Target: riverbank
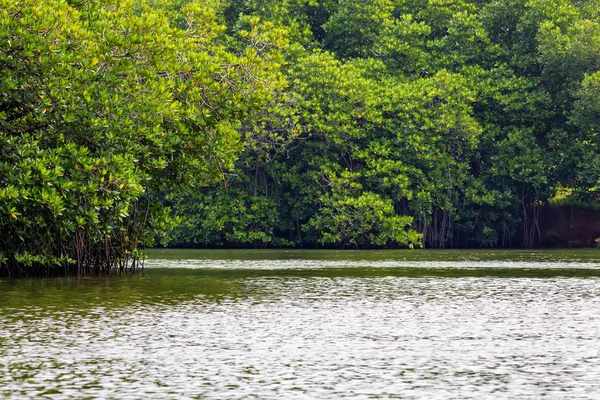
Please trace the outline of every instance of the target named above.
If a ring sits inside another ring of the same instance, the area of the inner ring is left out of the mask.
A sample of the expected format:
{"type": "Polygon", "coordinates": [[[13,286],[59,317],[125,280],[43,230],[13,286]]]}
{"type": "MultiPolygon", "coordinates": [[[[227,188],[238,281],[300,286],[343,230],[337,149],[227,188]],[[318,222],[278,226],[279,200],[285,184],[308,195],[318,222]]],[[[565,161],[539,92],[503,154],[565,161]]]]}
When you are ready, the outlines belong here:
{"type": "Polygon", "coordinates": [[[540,232],[536,244],[541,247],[597,247],[600,243],[600,211],[586,208],[565,206],[561,207],[542,207],[539,216],[539,226],[540,232]]]}

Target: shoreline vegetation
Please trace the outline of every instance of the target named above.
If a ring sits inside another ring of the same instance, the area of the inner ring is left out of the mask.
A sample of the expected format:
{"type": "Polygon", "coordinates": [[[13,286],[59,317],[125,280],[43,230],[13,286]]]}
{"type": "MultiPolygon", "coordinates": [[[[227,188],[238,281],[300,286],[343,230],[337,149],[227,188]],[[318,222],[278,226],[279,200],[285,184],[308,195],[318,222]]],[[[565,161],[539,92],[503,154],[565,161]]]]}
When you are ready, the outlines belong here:
{"type": "MultiPolygon", "coordinates": [[[[559,205],[555,204],[540,206],[537,223],[539,231],[535,233],[532,244],[527,249],[566,249],[571,248],[578,249],[600,247],[600,211],[594,203],[578,203],[574,205],[559,205]]],[[[167,246],[157,245],[154,249],[297,249],[350,249],[354,250],[367,249],[406,249],[406,246],[381,246],[371,245],[350,247],[346,246],[316,244],[296,243],[291,239],[282,245],[276,241],[259,241],[251,242],[245,241],[235,242],[195,243],[171,243],[167,246]]],[[[485,246],[478,244],[470,246],[464,244],[455,246],[435,247],[420,246],[419,249],[461,249],[465,250],[486,249],[524,249],[520,241],[515,242],[485,246]]]]}
{"type": "Polygon", "coordinates": [[[207,0],[0,0],[0,275],[78,275],[140,269],[144,248],[156,246],[191,247],[393,248],[531,248],[541,246],[595,246],[600,235],[600,5],[597,0],[373,0],[207,0]]]}

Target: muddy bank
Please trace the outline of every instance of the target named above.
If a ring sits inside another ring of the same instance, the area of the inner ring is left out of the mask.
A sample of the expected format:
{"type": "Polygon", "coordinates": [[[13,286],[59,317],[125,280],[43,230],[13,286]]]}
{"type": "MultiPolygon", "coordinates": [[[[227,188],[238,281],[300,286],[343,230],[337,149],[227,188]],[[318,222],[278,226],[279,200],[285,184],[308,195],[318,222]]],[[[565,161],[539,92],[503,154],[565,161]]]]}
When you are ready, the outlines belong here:
{"type": "Polygon", "coordinates": [[[538,223],[540,231],[536,245],[543,247],[593,247],[600,243],[600,211],[573,207],[557,207],[545,206],[540,210],[538,223]]]}

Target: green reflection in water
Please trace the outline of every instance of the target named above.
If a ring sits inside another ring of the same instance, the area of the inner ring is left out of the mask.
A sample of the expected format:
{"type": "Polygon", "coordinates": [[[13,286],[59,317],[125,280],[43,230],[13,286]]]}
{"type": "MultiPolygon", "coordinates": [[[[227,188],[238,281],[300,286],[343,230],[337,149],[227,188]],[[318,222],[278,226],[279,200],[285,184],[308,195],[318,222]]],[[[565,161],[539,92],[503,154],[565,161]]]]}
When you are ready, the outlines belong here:
{"type": "Polygon", "coordinates": [[[346,393],[364,393],[363,397],[388,398],[392,392],[416,398],[484,398],[502,389],[506,398],[530,398],[549,397],[592,398],[600,381],[597,339],[600,328],[600,252],[592,250],[574,251],[193,251],[153,250],[143,274],[102,277],[0,280],[0,396],[26,398],[291,398],[299,387],[310,398],[337,398],[346,393]]]}
{"type": "Polygon", "coordinates": [[[214,250],[166,249],[151,249],[146,252],[150,259],[176,260],[191,259],[238,260],[242,261],[265,260],[341,260],[354,261],[358,260],[381,261],[387,260],[404,261],[518,261],[543,262],[583,262],[600,263],[600,249],[564,249],[542,250],[503,250],[499,249],[485,250],[295,250],[214,250]]]}
{"type": "Polygon", "coordinates": [[[163,270],[158,269],[135,275],[78,278],[74,277],[46,279],[17,279],[0,281],[0,314],[9,309],[20,309],[24,307],[61,308],[90,308],[102,306],[111,308],[130,305],[136,303],[175,303],[199,296],[203,296],[216,299],[223,297],[239,295],[235,280],[223,279],[218,277],[206,278],[198,274],[193,274],[186,270],[163,270]]]}
{"type": "Polygon", "coordinates": [[[600,277],[600,250],[583,250],[521,251],[388,251],[246,250],[149,250],[149,267],[141,274],[99,277],[34,279],[0,279],[0,313],[10,314],[11,310],[29,307],[67,309],[71,308],[118,307],[139,303],[175,303],[200,296],[213,301],[264,295],[264,292],[253,294],[245,283],[254,278],[282,279],[320,277],[324,278],[363,277],[384,277],[388,276],[414,278],[432,277],[447,278],[476,277],[522,278],[583,277],[600,277]],[[187,268],[187,260],[204,262],[194,268],[187,268]]]}

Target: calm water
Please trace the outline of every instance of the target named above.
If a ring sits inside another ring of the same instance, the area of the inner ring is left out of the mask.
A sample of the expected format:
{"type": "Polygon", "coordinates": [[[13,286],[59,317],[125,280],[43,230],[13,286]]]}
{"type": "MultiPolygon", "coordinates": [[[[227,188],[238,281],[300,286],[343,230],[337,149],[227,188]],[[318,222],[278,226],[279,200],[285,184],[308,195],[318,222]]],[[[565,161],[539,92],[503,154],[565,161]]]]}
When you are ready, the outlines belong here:
{"type": "Polygon", "coordinates": [[[144,274],[125,277],[0,280],[0,398],[173,398],[256,398],[279,399],[395,398],[453,399],[516,398],[599,399],[600,391],[600,251],[510,252],[438,252],[410,251],[382,252],[254,251],[153,251],[144,274]]]}

